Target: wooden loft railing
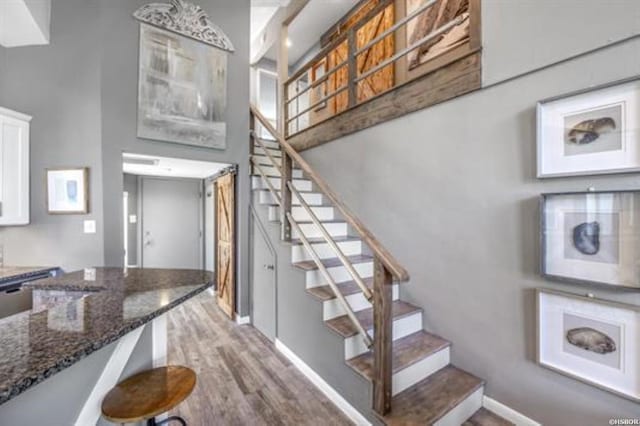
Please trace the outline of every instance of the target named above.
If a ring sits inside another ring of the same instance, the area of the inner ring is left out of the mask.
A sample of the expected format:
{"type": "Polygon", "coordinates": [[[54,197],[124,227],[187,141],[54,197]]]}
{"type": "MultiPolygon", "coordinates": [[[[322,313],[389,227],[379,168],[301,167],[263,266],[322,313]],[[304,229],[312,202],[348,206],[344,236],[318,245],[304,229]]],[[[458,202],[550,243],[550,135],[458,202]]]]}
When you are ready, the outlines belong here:
{"type": "Polygon", "coordinates": [[[273,137],[281,147],[282,155],[280,165],[270,154],[268,157],[274,168],[280,172],[281,180],[281,187],[276,189],[256,159],[252,155],[252,161],[280,208],[282,231],[282,240],[291,241],[292,229],[296,229],[300,239],[332,290],[368,347],[372,348],[374,356],[373,398],[374,410],[382,415],[389,413],[392,393],[392,302],[392,282],[406,282],[409,278],[409,274],[356,216],[351,212],[330,187],[255,107],[251,105],[251,147],[256,143],[262,147],[265,154],[269,152],[256,135],[256,123],[262,125],[273,137]],[[369,289],[350,262],[327,231],[303,197],[296,189],[292,180],[292,166],[294,162],[299,167],[323,195],[327,197],[369,248],[374,258],[374,270],[373,289],[369,289]],[[307,212],[329,246],[340,260],[373,306],[373,315],[374,331],[372,337],[360,322],[312,246],[291,214],[292,197],[294,195],[307,212]]]}
{"type": "Polygon", "coordinates": [[[351,110],[376,98],[480,51],[480,0],[427,0],[414,10],[406,11],[406,0],[368,0],[376,5],[352,22],[346,31],[335,35],[322,50],[284,82],[284,133],[287,138],[295,136],[344,112],[351,110]]]}

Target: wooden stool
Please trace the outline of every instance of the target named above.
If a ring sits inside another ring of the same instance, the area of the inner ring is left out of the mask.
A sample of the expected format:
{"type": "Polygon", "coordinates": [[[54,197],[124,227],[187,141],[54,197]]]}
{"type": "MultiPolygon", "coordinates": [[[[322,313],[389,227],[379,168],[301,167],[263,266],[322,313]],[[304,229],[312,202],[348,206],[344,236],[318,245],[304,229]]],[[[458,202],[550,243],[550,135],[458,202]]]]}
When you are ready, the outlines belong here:
{"type": "Polygon", "coordinates": [[[178,416],[172,416],[159,422],[155,422],[155,416],[167,412],[183,401],[191,394],[196,382],[196,375],[194,371],[186,367],[180,366],[166,366],[142,372],[126,379],[109,391],[102,403],[102,414],[107,420],[117,423],[129,423],[147,420],[147,426],[159,425],[175,420],[186,426],[185,420],[178,416]]]}

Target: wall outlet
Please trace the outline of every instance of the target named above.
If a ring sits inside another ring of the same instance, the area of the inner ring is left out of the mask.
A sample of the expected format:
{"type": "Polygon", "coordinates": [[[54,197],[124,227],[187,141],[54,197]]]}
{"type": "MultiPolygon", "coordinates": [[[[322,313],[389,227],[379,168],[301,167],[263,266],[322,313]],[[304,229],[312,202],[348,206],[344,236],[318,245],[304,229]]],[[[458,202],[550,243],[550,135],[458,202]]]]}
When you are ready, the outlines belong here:
{"type": "Polygon", "coordinates": [[[134,224],[137,223],[137,215],[133,214],[135,215],[129,215],[129,222],[130,224],[134,224]]]}
{"type": "Polygon", "coordinates": [[[94,220],[85,220],[84,223],[84,233],[87,234],[95,234],[96,232],[96,221],[94,220]]]}

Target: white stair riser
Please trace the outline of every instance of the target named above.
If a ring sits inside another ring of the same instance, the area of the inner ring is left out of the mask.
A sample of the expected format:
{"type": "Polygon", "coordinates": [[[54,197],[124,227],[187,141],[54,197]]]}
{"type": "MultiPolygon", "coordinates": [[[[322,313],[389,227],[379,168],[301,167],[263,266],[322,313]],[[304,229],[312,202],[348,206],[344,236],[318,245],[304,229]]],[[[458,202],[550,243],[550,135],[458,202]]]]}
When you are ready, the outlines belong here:
{"type": "MultiPolygon", "coordinates": [[[[260,165],[262,171],[268,176],[281,176],[280,170],[270,165],[260,165]]],[[[302,170],[298,169],[292,169],[292,174],[293,178],[303,178],[302,170]]],[[[261,176],[259,171],[254,165],[252,168],[252,174],[256,176],[261,176]]]]}
{"type": "Polygon", "coordinates": [[[474,413],[482,407],[482,402],[484,391],[484,387],[481,387],[452,409],[444,416],[439,420],[435,422],[433,426],[459,426],[472,416],[474,413]]]}
{"type": "MultiPolygon", "coordinates": [[[[319,270],[306,271],[306,288],[310,288],[322,285],[326,285],[326,280],[319,270]]],[[[336,283],[339,283],[351,280],[352,278],[350,274],[344,266],[337,266],[335,267],[327,268],[330,275],[336,283]]],[[[365,278],[373,276],[373,262],[367,262],[353,265],[357,273],[363,278],[365,278]]]]}
{"type": "MultiPolygon", "coordinates": [[[[312,210],[316,216],[320,221],[331,220],[335,220],[334,208],[326,206],[317,206],[315,207],[311,206],[312,210]]],[[[298,206],[292,207],[292,212],[293,216],[296,221],[311,221],[311,217],[303,206],[298,206]]],[[[275,206],[269,206],[269,221],[280,220],[279,207],[275,206]]]]}
{"type": "Polygon", "coordinates": [[[392,376],[392,393],[394,396],[410,387],[434,373],[450,364],[450,348],[447,347],[399,371],[392,376]]]}
{"type": "MultiPolygon", "coordinates": [[[[417,332],[423,329],[422,320],[422,312],[420,311],[413,314],[394,320],[392,333],[394,341],[413,333],[417,332]]],[[[345,339],[345,360],[353,358],[369,350],[364,344],[362,339],[358,334],[345,339]]],[[[372,330],[368,330],[372,336],[373,334],[372,330]]]]}
{"type": "MultiPolygon", "coordinates": [[[[272,166],[273,164],[270,158],[265,155],[254,154],[253,158],[259,163],[257,164],[268,166],[272,166]]],[[[281,163],[281,158],[277,157],[274,157],[275,163],[278,165],[282,164],[281,163]]]]}
{"type": "MultiPolygon", "coordinates": [[[[269,154],[273,157],[281,158],[282,154],[280,150],[269,149],[269,154]]],[[[266,154],[264,150],[260,147],[255,147],[254,150],[254,154],[257,155],[262,155],[266,156],[266,154]]]]}
{"type": "MultiPolygon", "coordinates": [[[[302,198],[311,206],[317,206],[323,204],[323,199],[322,194],[318,193],[302,193],[302,198]]],[[[260,204],[276,204],[276,201],[272,194],[268,191],[260,191],[259,196],[259,200],[260,204]]],[[[297,197],[294,194],[292,197],[292,205],[299,205],[301,204],[297,197]]],[[[278,196],[280,195],[280,191],[278,191],[278,196]]]]}
{"type": "MultiPolygon", "coordinates": [[[[359,241],[352,241],[338,242],[337,244],[342,253],[349,256],[362,254],[362,242],[358,240],[359,241]]],[[[296,244],[291,246],[291,258],[293,263],[312,259],[304,245],[300,244],[296,244]]],[[[312,246],[316,253],[321,259],[332,258],[336,257],[336,255],[332,248],[326,243],[313,243],[312,246]]]]}
{"type": "MultiPolygon", "coordinates": [[[[339,316],[346,315],[346,311],[339,300],[336,298],[323,302],[323,320],[326,321],[339,316]]],[[[362,292],[361,292],[344,297],[349,305],[354,312],[366,309],[371,308],[371,305],[362,292]]],[[[399,297],[399,289],[397,284],[393,285],[392,292],[393,300],[397,300],[399,297]]]]}
{"type": "MultiPolygon", "coordinates": [[[[335,222],[333,223],[323,223],[324,227],[331,237],[335,237],[342,236],[346,236],[348,231],[346,222],[335,222]]],[[[306,237],[311,238],[322,237],[322,234],[313,223],[300,223],[299,226],[306,237]]],[[[294,228],[292,234],[292,238],[299,239],[299,235],[297,229],[294,228]]]]}
{"type": "MultiPolygon", "coordinates": [[[[293,184],[296,189],[300,191],[312,191],[312,183],[310,180],[298,179],[293,179],[293,184]]],[[[252,189],[269,189],[267,185],[260,176],[252,176],[252,189]]],[[[270,181],[273,187],[277,190],[280,188],[280,178],[269,178],[270,181]]]]}
{"type": "MultiPolygon", "coordinates": [[[[270,149],[280,149],[280,146],[278,142],[270,140],[264,139],[260,139],[260,142],[266,147],[270,149]]],[[[257,143],[259,142],[254,142],[255,147],[258,148],[261,146],[257,143]]]]}

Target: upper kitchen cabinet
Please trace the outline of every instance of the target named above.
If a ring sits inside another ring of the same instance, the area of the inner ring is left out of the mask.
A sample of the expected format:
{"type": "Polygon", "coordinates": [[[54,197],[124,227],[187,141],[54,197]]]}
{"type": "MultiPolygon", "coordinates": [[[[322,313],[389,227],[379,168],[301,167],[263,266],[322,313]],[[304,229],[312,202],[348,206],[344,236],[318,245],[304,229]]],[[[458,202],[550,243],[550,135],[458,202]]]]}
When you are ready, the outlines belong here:
{"type": "Polygon", "coordinates": [[[0,225],[24,225],[29,223],[29,124],[32,117],[0,107],[0,225]]]}

